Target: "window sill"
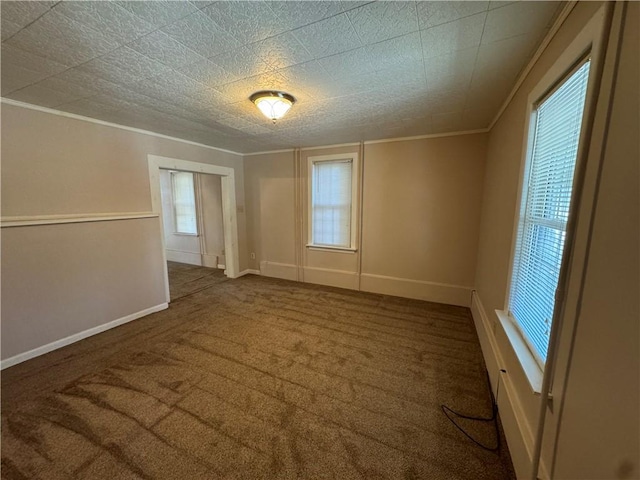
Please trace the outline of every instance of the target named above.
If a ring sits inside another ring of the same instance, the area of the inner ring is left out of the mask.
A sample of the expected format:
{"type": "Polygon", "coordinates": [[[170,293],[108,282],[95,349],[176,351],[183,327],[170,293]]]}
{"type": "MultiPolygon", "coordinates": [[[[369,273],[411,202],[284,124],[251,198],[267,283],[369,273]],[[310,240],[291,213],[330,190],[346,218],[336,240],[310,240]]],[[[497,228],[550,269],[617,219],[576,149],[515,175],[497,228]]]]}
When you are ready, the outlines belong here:
{"type": "MultiPolygon", "coordinates": [[[[516,327],[510,319],[506,311],[499,310],[495,310],[497,316],[519,362],[525,374],[532,392],[536,395],[540,395],[542,387],[544,373],[538,364],[516,327]]],[[[548,398],[551,399],[551,393],[548,398]]]]}
{"type": "Polygon", "coordinates": [[[317,251],[334,251],[338,253],[350,253],[352,254],[357,252],[357,249],[348,247],[328,246],[323,245],[307,244],[306,247],[308,250],[317,251]]]}
{"type": "Polygon", "coordinates": [[[177,232],[173,232],[173,235],[180,236],[197,237],[198,237],[198,234],[187,233],[177,232]]]}

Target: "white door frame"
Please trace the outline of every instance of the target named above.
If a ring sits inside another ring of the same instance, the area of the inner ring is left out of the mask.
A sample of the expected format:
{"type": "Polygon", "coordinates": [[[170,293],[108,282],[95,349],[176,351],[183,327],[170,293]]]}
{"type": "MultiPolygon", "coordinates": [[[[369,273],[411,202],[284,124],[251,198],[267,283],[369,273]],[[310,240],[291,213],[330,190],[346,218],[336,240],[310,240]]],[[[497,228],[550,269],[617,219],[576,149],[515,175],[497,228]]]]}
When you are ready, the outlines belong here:
{"type": "Polygon", "coordinates": [[[152,211],[158,215],[160,220],[160,232],[162,243],[162,254],[167,304],[170,299],[164,230],[160,184],[160,169],[168,169],[196,173],[211,174],[221,176],[221,182],[224,238],[226,264],[225,275],[230,278],[238,278],[239,270],[239,258],[236,207],[235,185],[234,168],[225,167],[148,154],[148,162],[152,211]]]}

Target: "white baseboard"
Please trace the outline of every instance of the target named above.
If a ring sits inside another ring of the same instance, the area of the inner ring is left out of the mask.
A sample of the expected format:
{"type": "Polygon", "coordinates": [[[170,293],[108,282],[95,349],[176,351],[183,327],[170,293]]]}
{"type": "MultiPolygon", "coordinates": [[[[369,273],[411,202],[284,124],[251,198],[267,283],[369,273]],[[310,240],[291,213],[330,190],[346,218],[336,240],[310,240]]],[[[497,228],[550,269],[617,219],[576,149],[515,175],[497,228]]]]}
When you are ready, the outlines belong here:
{"type": "MultiPolygon", "coordinates": [[[[480,342],[485,362],[492,382],[494,393],[496,393],[496,387],[499,377],[500,385],[500,391],[497,399],[500,416],[517,478],[528,478],[530,474],[535,440],[533,432],[525,416],[524,409],[509,373],[511,369],[506,363],[494,330],[501,327],[489,319],[477,291],[473,291],[471,306],[471,311],[480,342]],[[506,373],[500,374],[499,369],[505,369],[506,373]]],[[[543,479],[549,478],[546,470],[545,462],[541,462],[540,474],[543,479]]]]}
{"type": "MultiPolygon", "coordinates": [[[[370,274],[361,274],[360,290],[370,292],[424,300],[435,302],[469,307],[472,289],[471,287],[451,285],[370,274]]],[[[306,266],[302,268],[304,282],[354,290],[358,290],[358,273],[349,271],[306,266]]],[[[265,261],[260,261],[260,275],[271,277],[297,281],[297,265],[265,261]]]]}
{"type": "Polygon", "coordinates": [[[218,257],[217,255],[207,254],[201,254],[201,258],[202,266],[210,268],[218,268],[218,257]]]}
{"type": "Polygon", "coordinates": [[[261,275],[261,273],[259,270],[251,269],[246,269],[238,273],[238,275],[234,278],[238,278],[249,274],[257,275],[261,275]]]}
{"type": "Polygon", "coordinates": [[[304,267],[303,270],[304,278],[304,282],[354,290],[358,290],[358,276],[357,272],[339,270],[313,267],[304,267]]]}
{"type": "Polygon", "coordinates": [[[471,287],[445,284],[394,277],[362,273],[361,277],[360,290],[368,292],[391,295],[440,303],[469,307],[472,289],[471,287]]]}
{"type": "Polygon", "coordinates": [[[220,269],[226,269],[226,265],[222,264],[217,264],[217,268],[220,269]]]}
{"type": "Polygon", "coordinates": [[[195,253],[178,251],[176,250],[166,249],[166,257],[168,261],[172,261],[180,263],[202,266],[202,257],[200,253],[195,253]]]}
{"type": "Polygon", "coordinates": [[[145,316],[168,308],[168,303],[163,303],[143,310],[112,321],[89,329],[69,336],[42,346],[14,356],[0,362],[0,369],[4,369],[45,354],[76,342],[86,338],[103,332],[145,316]]]}
{"type": "Polygon", "coordinates": [[[296,265],[265,261],[260,261],[260,273],[264,276],[283,279],[297,281],[297,269],[296,265]]]}

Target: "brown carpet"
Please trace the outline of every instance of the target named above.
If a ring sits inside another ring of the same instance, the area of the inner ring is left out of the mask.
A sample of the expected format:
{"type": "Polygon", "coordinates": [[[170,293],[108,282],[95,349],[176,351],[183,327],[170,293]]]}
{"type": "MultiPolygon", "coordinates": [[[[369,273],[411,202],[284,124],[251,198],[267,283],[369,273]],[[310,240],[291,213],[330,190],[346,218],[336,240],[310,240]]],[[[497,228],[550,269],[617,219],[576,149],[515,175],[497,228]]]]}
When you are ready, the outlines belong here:
{"type": "MultiPolygon", "coordinates": [[[[469,309],[252,276],[229,281],[220,271],[170,263],[171,308],[2,371],[2,479],[86,479],[221,479],[508,479],[515,478],[504,439],[499,454],[480,449],[450,423],[439,408],[442,403],[467,414],[486,416],[492,412],[482,357],[469,309]]],[[[496,443],[491,423],[463,421],[462,425],[486,445],[496,443]]]]}

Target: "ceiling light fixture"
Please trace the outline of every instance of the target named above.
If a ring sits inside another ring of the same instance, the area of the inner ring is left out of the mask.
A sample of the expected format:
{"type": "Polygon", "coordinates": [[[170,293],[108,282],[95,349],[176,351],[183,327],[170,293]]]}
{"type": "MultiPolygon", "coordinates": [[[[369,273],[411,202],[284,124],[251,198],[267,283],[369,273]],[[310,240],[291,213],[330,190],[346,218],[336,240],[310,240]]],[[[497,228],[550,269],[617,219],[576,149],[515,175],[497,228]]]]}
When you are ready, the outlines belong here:
{"type": "Polygon", "coordinates": [[[294,97],[288,93],[277,91],[260,91],[251,95],[249,98],[267,118],[271,119],[275,125],[276,120],[282,118],[296,101],[294,97]]]}

